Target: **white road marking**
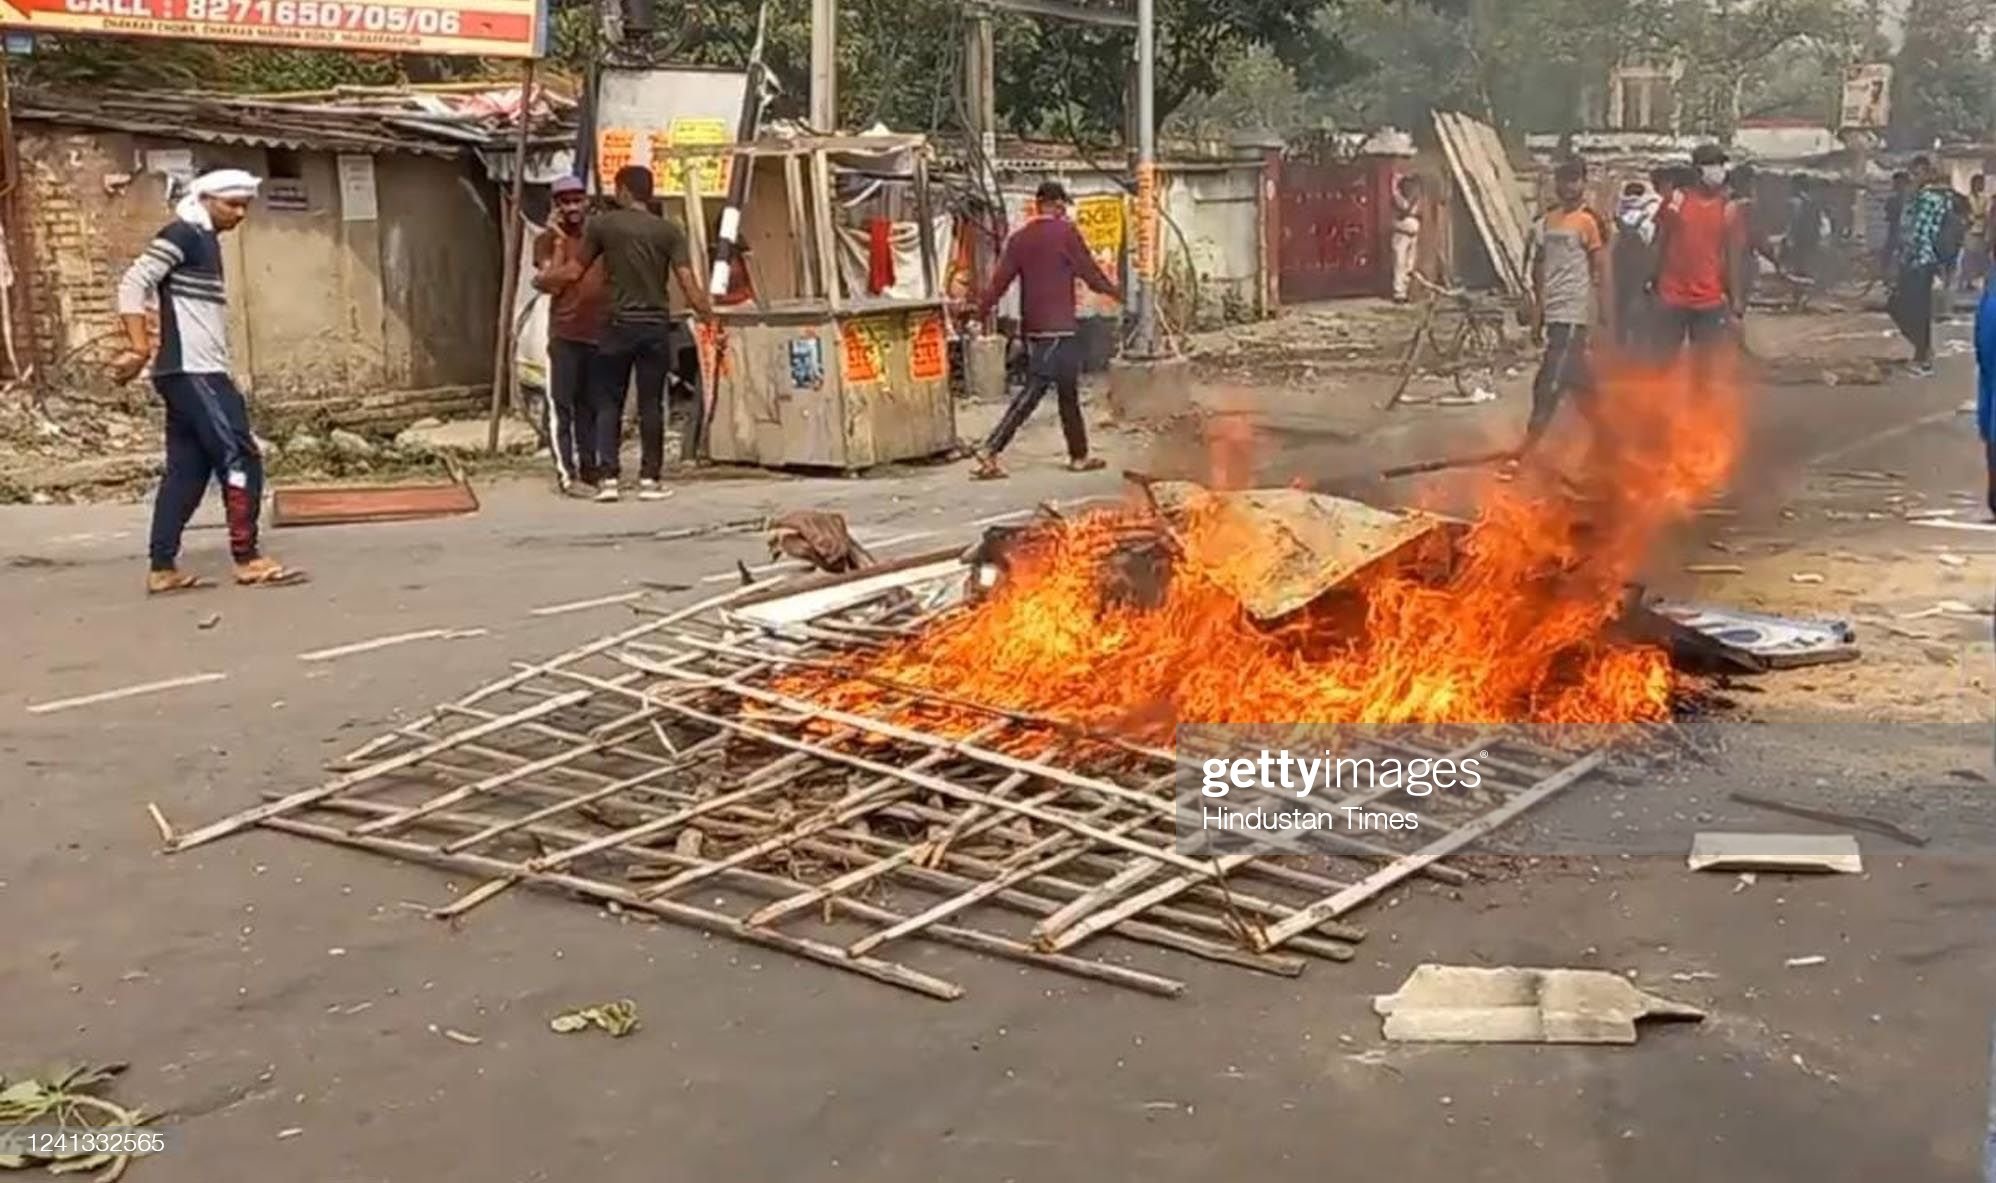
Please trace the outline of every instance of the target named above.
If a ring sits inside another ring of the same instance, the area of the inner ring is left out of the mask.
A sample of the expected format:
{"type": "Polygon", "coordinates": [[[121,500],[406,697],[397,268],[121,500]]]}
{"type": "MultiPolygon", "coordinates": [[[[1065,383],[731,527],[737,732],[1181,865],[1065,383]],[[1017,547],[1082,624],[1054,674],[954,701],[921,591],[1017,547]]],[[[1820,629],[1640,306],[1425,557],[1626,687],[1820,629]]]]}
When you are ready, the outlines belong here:
{"type": "Polygon", "coordinates": [[[212,672],[134,685],[84,696],[29,705],[26,710],[32,714],[44,714],[173,689],[223,680],[227,677],[226,673],[212,672]]]}
{"type": "Polygon", "coordinates": [[[640,590],[592,599],[545,606],[531,610],[529,615],[537,617],[553,616],[607,606],[632,602],[642,598],[649,593],[640,590]]]}
{"type": "Polygon", "coordinates": [[[307,662],[321,662],[388,647],[419,641],[435,639],[459,639],[487,635],[489,630],[478,628],[474,629],[432,629],[380,637],[346,645],[299,654],[297,659],[307,662]]]}

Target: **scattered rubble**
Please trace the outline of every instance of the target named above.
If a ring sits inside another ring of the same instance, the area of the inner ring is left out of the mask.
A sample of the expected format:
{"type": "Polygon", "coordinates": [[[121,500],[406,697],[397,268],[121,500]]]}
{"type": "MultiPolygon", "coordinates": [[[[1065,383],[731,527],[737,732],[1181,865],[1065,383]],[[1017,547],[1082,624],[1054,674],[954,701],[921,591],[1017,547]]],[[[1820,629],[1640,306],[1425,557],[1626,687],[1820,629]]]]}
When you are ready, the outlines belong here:
{"type": "Polygon", "coordinates": [[[1689,870],[1727,872],[1803,872],[1861,874],[1863,866],[1858,844],[1850,835],[1732,833],[1701,832],[1696,835],[1687,862],[1689,870]]]}
{"type": "Polygon", "coordinates": [[[1490,968],[1424,964],[1414,970],[1396,993],[1374,997],[1374,1010],[1384,1018],[1383,1036],[1393,1042],[1635,1044],[1641,1019],[1702,1021],[1703,1010],[1641,991],[1621,975],[1605,971],[1504,967],[1490,968]]]}
{"type": "Polygon", "coordinates": [[[562,1013],[550,1020],[550,1029],[557,1033],[566,1034],[580,1032],[593,1027],[606,1032],[614,1038],[623,1038],[641,1027],[635,1003],[627,998],[619,1001],[580,1008],[562,1013]]]}

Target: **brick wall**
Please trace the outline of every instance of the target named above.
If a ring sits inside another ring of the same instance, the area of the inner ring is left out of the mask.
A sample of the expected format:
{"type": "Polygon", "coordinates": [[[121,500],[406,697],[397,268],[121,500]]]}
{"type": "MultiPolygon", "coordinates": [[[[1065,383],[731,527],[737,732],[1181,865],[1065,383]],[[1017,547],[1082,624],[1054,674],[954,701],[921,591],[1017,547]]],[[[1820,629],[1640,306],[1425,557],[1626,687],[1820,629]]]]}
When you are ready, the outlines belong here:
{"type": "Polygon", "coordinates": [[[164,178],[134,173],[134,146],[129,137],[23,129],[19,139],[24,208],[29,240],[28,259],[16,263],[27,272],[32,291],[32,356],[45,381],[64,384],[100,382],[92,362],[100,360],[105,347],[92,348],[92,342],[117,330],[115,299],[117,279],[164,219],[164,178]]]}

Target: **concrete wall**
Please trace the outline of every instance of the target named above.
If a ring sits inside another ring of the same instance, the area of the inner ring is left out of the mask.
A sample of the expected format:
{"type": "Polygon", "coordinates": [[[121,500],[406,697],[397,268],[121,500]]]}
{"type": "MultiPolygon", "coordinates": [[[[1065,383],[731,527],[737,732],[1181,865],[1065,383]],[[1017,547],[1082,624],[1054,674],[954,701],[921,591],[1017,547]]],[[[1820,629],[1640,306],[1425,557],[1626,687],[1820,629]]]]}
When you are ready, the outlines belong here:
{"type": "Polygon", "coordinates": [[[1165,166],[1160,172],[1161,239],[1166,276],[1167,306],[1181,321],[1180,328],[1210,328],[1226,323],[1255,320],[1267,314],[1261,184],[1263,168],[1258,162],[1218,168],[1165,166]]]}
{"type": "MultiPolygon", "coordinates": [[[[319,152],[280,153],[24,124],[19,135],[32,298],[32,353],[44,381],[56,387],[99,385],[106,336],[116,334],[115,287],[124,269],[169,217],[166,167],[243,167],[271,180],[243,228],[224,237],[224,263],[231,295],[231,345],[238,378],[259,404],[301,417],[393,426],[398,393],[489,385],[500,248],[486,188],[460,161],[402,155],[374,157],[376,213],[344,210],[337,155],[319,152]]],[[[433,398],[405,398],[413,417],[449,407],[433,398]]]]}

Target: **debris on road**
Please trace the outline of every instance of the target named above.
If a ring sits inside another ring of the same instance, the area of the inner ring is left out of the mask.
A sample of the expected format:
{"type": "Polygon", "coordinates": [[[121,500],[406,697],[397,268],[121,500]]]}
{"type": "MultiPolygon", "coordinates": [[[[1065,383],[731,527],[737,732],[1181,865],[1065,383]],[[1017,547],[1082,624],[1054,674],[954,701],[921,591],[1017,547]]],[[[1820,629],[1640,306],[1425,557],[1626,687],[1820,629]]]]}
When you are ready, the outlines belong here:
{"type": "Polygon", "coordinates": [[[1791,582],[1802,585],[1818,585],[1825,582],[1825,576],[1820,573],[1812,572],[1797,572],[1790,575],[1791,582]]]}
{"type": "Polygon", "coordinates": [[[1827,964],[1828,958],[1823,955],[1810,955],[1789,958],[1784,963],[1785,968],[1808,968],[1821,966],[1827,964]]]}
{"type": "Polygon", "coordinates": [[[213,629],[222,621],[222,614],[218,612],[212,612],[197,623],[197,628],[204,631],[213,629]]]}
{"type": "Polygon", "coordinates": [[[1145,485],[1159,511],[1175,520],[1181,518],[1197,498],[1201,512],[1218,516],[1218,528],[1244,558],[1216,575],[1256,619],[1267,622],[1289,615],[1376,564],[1400,561],[1422,561],[1424,548],[1432,544],[1435,557],[1445,558],[1458,524],[1428,513],[1387,511],[1356,501],[1298,489],[1266,489],[1212,493],[1190,482],[1153,482],[1145,485]]]}
{"type": "Polygon", "coordinates": [[[175,832],[165,817],[163,813],[155,803],[148,802],[146,807],[150,817],[159,832],[163,844],[170,847],[175,840],[175,832]]]}
{"type": "Polygon", "coordinates": [[[1697,575],[1745,575],[1745,567],[1735,564],[1688,564],[1683,568],[1686,573],[1697,575]]]}
{"type": "MultiPolygon", "coordinates": [[[[100,1129],[132,1130],[151,1122],[154,1116],[113,1102],[100,1095],[103,1086],[126,1070],[126,1064],[74,1067],[46,1077],[13,1078],[0,1074],[0,1131],[27,1126],[61,1126],[82,1135],[100,1129]]],[[[134,1153],[115,1154],[83,1148],[57,1153],[0,1154],[0,1170],[18,1170],[40,1167],[57,1176],[96,1170],[95,1183],[113,1183],[123,1175],[134,1153]]]]}
{"type": "Polygon", "coordinates": [[[479,506],[478,498],[468,483],[452,482],[413,485],[365,486],[296,486],[277,488],[271,494],[272,523],[275,528],[408,521],[477,513],[479,506]]]}
{"type": "Polygon", "coordinates": [[[593,1026],[616,1038],[621,1038],[637,1030],[641,1025],[635,1003],[627,998],[614,1002],[589,1006],[562,1013],[550,1020],[550,1029],[557,1033],[565,1034],[583,1031],[593,1026]]]}
{"type": "Polygon", "coordinates": [[[845,573],[875,566],[877,561],[849,532],[844,516],[836,513],[806,510],[786,514],[770,522],[769,551],[771,559],[786,557],[807,562],[820,571],[831,573],[845,573]]]}
{"type": "Polygon", "coordinates": [[[1845,621],[1792,618],[1708,605],[1643,600],[1637,594],[1625,616],[1626,624],[1639,635],[1667,645],[1682,656],[1718,662],[1750,673],[1858,660],[1860,655],[1853,628],[1845,621]]]}
{"type": "Polygon", "coordinates": [[[1637,1041],[1637,1021],[1644,1019],[1701,1021],[1703,1010],[1641,991],[1620,974],[1594,970],[1503,967],[1490,968],[1424,964],[1416,968],[1395,994],[1375,996],[1373,1009],[1384,1018],[1384,1037],[1394,1042],[1632,1044],[1637,1041]]]}
{"type": "Polygon", "coordinates": [[[1734,791],[1728,795],[1733,802],[1828,824],[1866,831],[1920,848],[1930,841],[1924,836],[1888,821],[1864,815],[1796,803],[1743,791],[1734,791]]]}
{"type": "Polygon", "coordinates": [[[476,1046],[481,1045],[483,1041],[481,1037],[456,1030],[456,1029],[431,1024],[428,1029],[431,1033],[438,1034],[456,1043],[467,1046],[476,1046]]]}
{"type": "Polygon", "coordinates": [[[1755,871],[1861,874],[1862,862],[1857,840],[1847,835],[1776,834],[1698,832],[1687,860],[1690,870],[1728,872],[1755,871]]]}
{"type": "MultiPolygon", "coordinates": [[[[1338,855],[1306,868],[1251,853],[1196,858],[1179,850],[1175,752],[1062,719],[970,701],[949,685],[917,686],[859,666],[865,656],[975,616],[977,569],[960,543],[949,551],[842,575],[807,576],[731,591],[521,670],[374,741],[342,763],[345,774],[180,836],[179,851],[252,825],[473,875],[482,882],[434,912],[457,918],[519,885],[553,890],[747,942],[944,1000],[961,996],[962,987],[881,953],[896,942],[936,941],[1154,995],[1176,997],[1185,983],[1125,960],[1079,956],[1083,943],[1113,936],[1281,977],[1302,973],[1307,958],[1347,962],[1366,933],[1348,919],[1408,877],[1461,881],[1446,859],[1596,771],[1607,752],[1511,740],[1474,727],[1451,739],[1426,728],[1405,738],[1426,756],[1488,750],[1494,763],[1478,792],[1410,798],[1399,785],[1363,799],[1368,809],[1418,811],[1422,827],[1347,838],[1338,855]]],[[[1077,531],[1106,545],[1080,553],[1104,560],[1122,535],[1091,520],[1044,518],[1042,548],[1077,531]]],[[[1119,524],[1156,536],[1160,527],[1132,510],[1119,524]]],[[[1004,578],[1039,578],[1046,554],[1004,578]]],[[[1106,565],[1089,582],[1100,596],[1106,565]]],[[[1409,537],[1441,532],[1424,522],[1409,537]]]]}

